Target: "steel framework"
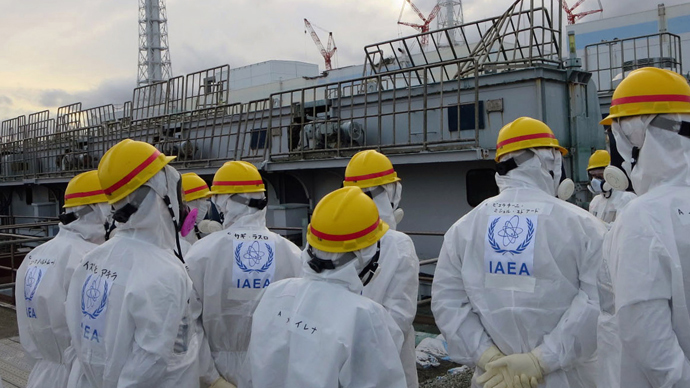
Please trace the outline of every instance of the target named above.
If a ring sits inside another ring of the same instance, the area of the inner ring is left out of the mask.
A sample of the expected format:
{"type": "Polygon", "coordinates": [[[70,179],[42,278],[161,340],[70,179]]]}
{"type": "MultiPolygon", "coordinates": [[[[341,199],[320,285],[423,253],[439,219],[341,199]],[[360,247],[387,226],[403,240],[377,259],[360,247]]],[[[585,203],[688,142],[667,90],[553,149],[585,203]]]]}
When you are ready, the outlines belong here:
{"type": "Polygon", "coordinates": [[[559,0],[515,0],[503,15],[440,30],[428,32],[365,46],[365,65],[364,74],[378,74],[402,68],[420,66],[473,57],[474,60],[460,63],[455,77],[464,77],[474,73],[474,66],[479,66],[479,73],[485,73],[542,65],[559,68],[563,67],[561,54],[562,16],[559,0]],[[413,48],[430,38],[429,49],[422,52],[422,55],[415,55],[413,48]],[[451,36],[459,37],[457,44],[444,48],[440,40],[451,41],[451,36]]]}
{"type": "Polygon", "coordinates": [[[167,16],[165,4],[165,0],[139,0],[139,59],[137,85],[140,86],[166,81],[172,77],[172,72],[168,41],[167,20],[167,16]]]}

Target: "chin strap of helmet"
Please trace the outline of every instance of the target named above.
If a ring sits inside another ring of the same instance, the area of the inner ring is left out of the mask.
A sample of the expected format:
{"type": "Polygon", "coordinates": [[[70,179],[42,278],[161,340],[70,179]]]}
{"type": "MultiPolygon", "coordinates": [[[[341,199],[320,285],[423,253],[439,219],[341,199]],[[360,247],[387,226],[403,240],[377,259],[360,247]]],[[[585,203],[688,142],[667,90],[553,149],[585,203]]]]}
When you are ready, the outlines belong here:
{"type": "Polygon", "coordinates": [[[230,199],[235,202],[240,203],[253,208],[260,210],[264,209],[267,205],[268,201],[265,196],[260,199],[252,198],[248,198],[238,194],[230,195],[230,199]]]}
{"type": "Polygon", "coordinates": [[[533,152],[525,152],[520,155],[513,157],[501,162],[496,163],[496,169],[497,173],[501,176],[505,176],[509,172],[514,169],[515,169],[521,164],[535,156],[533,152]]]}
{"type": "Polygon", "coordinates": [[[60,214],[58,217],[60,221],[63,225],[67,225],[73,222],[89,213],[94,209],[87,205],[86,207],[77,211],[73,212],[60,214]]]}
{"type": "Polygon", "coordinates": [[[183,256],[181,252],[180,238],[179,234],[181,227],[181,223],[175,215],[171,201],[168,195],[162,197],[167,207],[172,218],[172,221],[175,228],[175,236],[177,251],[174,251],[175,256],[183,263],[185,263],[183,256]]]}
{"type": "Polygon", "coordinates": [[[667,118],[660,115],[657,115],[650,123],[651,126],[662,129],[677,133],[682,136],[690,138],[690,122],[682,121],[675,121],[667,118]]]}
{"type": "Polygon", "coordinates": [[[115,221],[112,221],[112,223],[108,223],[107,220],[104,224],[105,234],[105,240],[108,241],[113,230],[116,228],[115,221]]]}
{"type": "Polygon", "coordinates": [[[380,186],[374,186],[376,187],[372,187],[363,189],[363,192],[372,199],[382,193],[386,191],[385,190],[384,188],[380,186]]]}
{"type": "Polygon", "coordinates": [[[365,287],[375,276],[378,269],[379,265],[378,261],[380,256],[380,241],[381,240],[377,241],[376,253],[365,267],[360,271],[359,276],[362,282],[365,287]]]}
{"type": "Polygon", "coordinates": [[[133,214],[137,212],[142,203],[146,197],[151,188],[147,186],[142,186],[134,193],[132,201],[128,203],[121,208],[115,211],[112,216],[114,221],[121,223],[126,223],[133,214]]]}
{"type": "Polygon", "coordinates": [[[312,247],[308,245],[307,252],[310,257],[310,261],[308,263],[309,267],[316,273],[320,273],[324,270],[332,270],[336,268],[346,264],[356,258],[355,254],[351,252],[347,252],[335,260],[327,260],[319,258],[314,252],[312,247]]]}

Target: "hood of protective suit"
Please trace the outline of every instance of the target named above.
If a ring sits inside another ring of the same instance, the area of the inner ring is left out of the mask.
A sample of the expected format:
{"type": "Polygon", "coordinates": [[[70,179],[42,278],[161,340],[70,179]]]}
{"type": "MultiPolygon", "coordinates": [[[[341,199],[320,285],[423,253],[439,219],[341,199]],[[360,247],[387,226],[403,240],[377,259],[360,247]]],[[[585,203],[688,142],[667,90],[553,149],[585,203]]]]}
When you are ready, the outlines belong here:
{"type": "MultiPolygon", "coordinates": [[[[213,201],[218,211],[223,214],[223,228],[226,229],[232,226],[252,228],[264,228],[266,224],[266,208],[260,210],[232,200],[230,195],[213,195],[213,201]]],[[[251,193],[233,194],[252,199],[262,199],[266,195],[262,192],[251,193]]]]}
{"type": "MultiPolygon", "coordinates": [[[[656,187],[664,185],[673,185],[690,186],[690,139],[675,132],[668,130],[654,127],[651,123],[655,115],[644,115],[624,119],[613,123],[612,130],[616,140],[618,150],[624,160],[623,167],[629,175],[633,188],[637,194],[641,195],[656,187]],[[632,151],[633,147],[639,147],[639,154],[635,166],[631,169],[632,151]]],[[[690,121],[690,114],[664,114],[664,118],[680,123],[682,121],[690,121]]]]}
{"type": "Polygon", "coordinates": [[[390,183],[380,186],[376,186],[371,189],[380,187],[384,190],[382,191],[372,197],[378,209],[380,218],[388,224],[391,229],[396,230],[398,221],[394,213],[396,209],[398,209],[401,198],[402,190],[402,186],[399,181],[398,182],[390,183]]]}
{"type": "MultiPolygon", "coordinates": [[[[132,214],[127,222],[117,224],[118,234],[145,241],[166,249],[176,250],[176,232],[171,215],[163,199],[167,195],[170,199],[175,218],[179,220],[180,216],[179,212],[180,200],[178,190],[178,183],[181,175],[171,166],[166,166],[143,185],[151,188],[136,212],[132,214]]],[[[116,211],[133,200],[136,192],[143,188],[140,188],[114,205],[116,211]]]]}
{"type": "Polygon", "coordinates": [[[531,152],[533,156],[519,164],[517,168],[510,170],[507,174],[502,176],[497,173],[495,177],[497,184],[501,192],[509,188],[534,188],[542,190],[552,196],[555,196],[561,179],[562,163],[562,156],[558,150],[551,148],[532,148],[534,149],[525,150],[509,153],[501,157],[500,161],[502,162],[513,157],[519,157],[531,152]]]}
{"type": "MultiPolygon", "coordinates": [[[[377,244],[372,245],[364,248],[359,251],[361,259],[356,258],[345,264],[337,268],[330,270],[325,269],[320,273],[315,272],[308,263],[311,259],[306,249],[302,250],[301,259],[303,266],[303,277],[307,278],[327,281],[344,285],[351,291],[355,293],[361,293],[364,285],[359,277],[359,274],[374,256],[376,254],[377,244]]],[[[326,252],[312,247],[313,253],[320,259],[333,261],[340,257],[344,253],[338,253],[326,252]]]]}
{"type": "Polygon", "coordinates": [[[197,199],[187,202],[189,208],[191,212],[192,209],[197,209],[198,212],[196,217],[195,224],[197,224],[205,218],[210,208],[210,203],[208,199],[204,198],[197,199]]]}
{"type": "Polygon", "coordinates": [[[67,208],[66,213],[70,213],[77,212],[88,207],[93,210],[66,225],[59,223],[60,230],[68,231],[76,234],[85,240],[97,244],[102,244],[105,240],[105,230],[104,225],[111,211],[110,206],[106,203],[99,203],[82,206],[67,208]]]}

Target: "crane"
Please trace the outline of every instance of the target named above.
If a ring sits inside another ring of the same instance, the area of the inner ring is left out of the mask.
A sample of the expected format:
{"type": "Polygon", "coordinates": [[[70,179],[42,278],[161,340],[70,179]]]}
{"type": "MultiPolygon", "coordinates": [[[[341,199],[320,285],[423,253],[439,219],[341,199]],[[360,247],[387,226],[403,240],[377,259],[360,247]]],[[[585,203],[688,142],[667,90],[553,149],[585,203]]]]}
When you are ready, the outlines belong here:
{"type": "MultiPolygon", "coordinates": [[[[424,24],[418,24],[399,21],[402,16],[402,9],[398,22],[398,24],[409,26],[419,30],[421,33],[425,33],[429,31],[430,24],[436,17],[440,11],[440,5],[438,4],[434,7],[428,17],[425,17],[419,9],[413,4],[411,0],[406,0],[417,14],[422,20],[424,24]]],[[[425,48],[428,43],[428,35],[422,35],[420,45],[425,48]]],[[[403,7],[406,5],[403,3],[403,7]]]]}
{"type": "Polygon", "coordinates": [[[575,24],[576,21],[588,15],[600,12],[603,12],[603,8],[600,0],[598,0],[599,8],[597,9],[587,11],[578,13],[574,13],[574,10],[586,0],[579,0],[570,8],[565,0],[563,0],[562,5],[563,8],[566,13],[569,25],[575,24]]]}
{"type": "Polygon", "coordinates": [[[324,47],[315,31],[310,23],[305,17],[304,22],[305,27],[309,32],[314,42],[319,50],[325,61],[325,66],[326,70],[332,70],[331,60],[337,49],[333,37],[332,32],[328,32],[329,36],[327,46],[327,48],[324,47]]]}

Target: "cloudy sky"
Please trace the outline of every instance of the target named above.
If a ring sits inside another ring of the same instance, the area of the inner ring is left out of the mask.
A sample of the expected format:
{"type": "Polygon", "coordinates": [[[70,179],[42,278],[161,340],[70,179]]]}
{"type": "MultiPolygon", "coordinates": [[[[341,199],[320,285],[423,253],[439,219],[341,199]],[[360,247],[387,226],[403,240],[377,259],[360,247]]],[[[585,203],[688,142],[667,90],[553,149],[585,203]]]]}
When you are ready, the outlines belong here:
{"type": "MultiPolygon", "coordinates": [[[[0,0],[0,121],[24,114],[50,109],[53,118],[57,107],[79,101],[87,108],[109,103],[120,104],[130,99],[136,83],[138,59],[138,0],[132,0],[0,0]]],[[[174,75],[180,75],[223,64],[237,67],[272,59],[295,60],[318,63],[323,70],[323,60],[308,35],[304,33],[303,17],[333,33],[338,49],[335,64],[342,66],[362,63],[364,45],[414,33],[413,28],[396,25],[404,0],[167,0],[169,42],[174,75]]],[[[465,20],[469,21],[502,14],[513,0],[463,0],[465,20]]],[[[653,3],[645,0],[601,0],[607,17],[654,8],[653,3]]],[[[437,0],[413,0],[424,13],[430,12],[437,0]]],[[[596,4],[596,0],[586,0],[581,9],[587,9],[596,4]]],[[[402,19],[417,23],[414,14],[406,13],[402,19]]],[[[666,6],[681,3],[688,0],[665,0],[666,6]]],[[[325,45],[328,33],[316,29],[325,45]]]]}

